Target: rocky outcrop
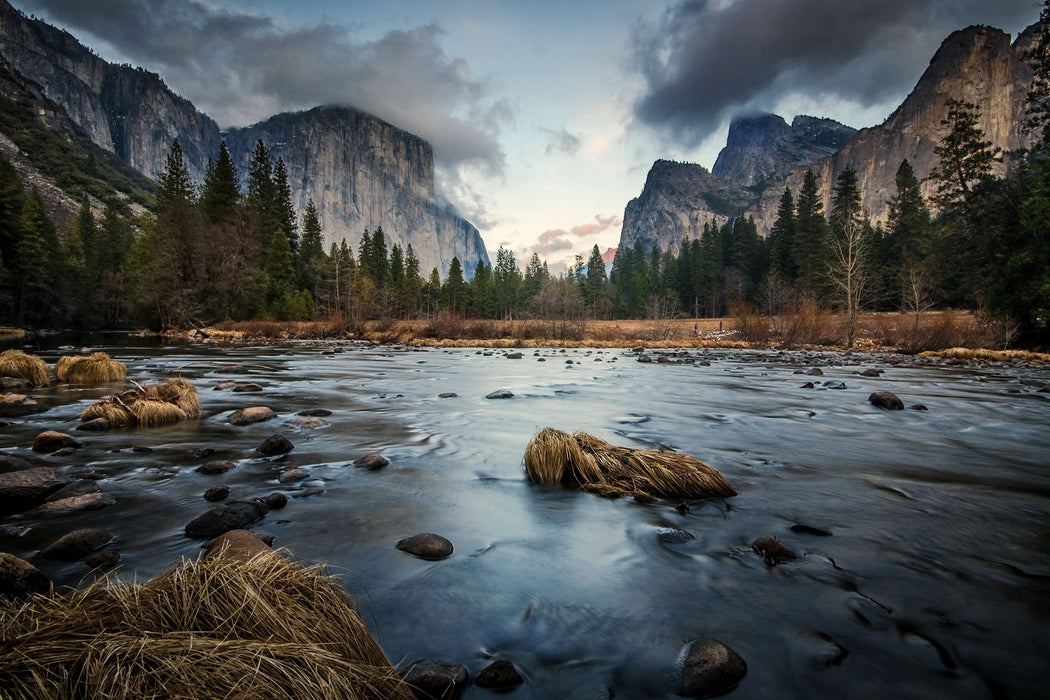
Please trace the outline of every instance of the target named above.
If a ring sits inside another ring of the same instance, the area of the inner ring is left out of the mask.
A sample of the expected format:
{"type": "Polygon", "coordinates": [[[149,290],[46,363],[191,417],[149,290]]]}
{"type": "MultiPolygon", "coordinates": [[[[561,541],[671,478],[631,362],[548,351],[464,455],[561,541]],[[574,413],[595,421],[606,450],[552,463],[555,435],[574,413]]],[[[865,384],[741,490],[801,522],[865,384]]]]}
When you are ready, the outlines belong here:
{"type": "MultiPolygon", "coordinates": [[[[1023,55],[1036,39],[1034,28],[1028,28],[1012,45],[1009,35],[998,29],[985,26],[973,26],[950,34],[932,58],[929,66],[907,98],[881,125],[859,131],[833,155],[814,163],[812,168],[820,183],[826,211],[830,205],[831,191],[839,174],[849,166],[857,171],[863,206],[875,222],[885,222],[888,215],[888,200],[896,193],[895,176],[902,160],[908,159],[919,179],[926,177],[939,161],[934,151],[946,132],[940,121],[947,115],[946,99],[953,98],[972,102],[980,108],[980,127],[994,147],[1006,151],[1016,150],[1029,143],[1022,131],[1027,93],[1032,79],[1032,70],[1023,55]]],[[[798,193],[807,167],[795,169],[784,181],[765,190],[759,204],[750,211],[758,222],[760,233],[767,234],[775,219],[778,205],[785,186],[798,193]]],[[[925,183],[926,195],[933,194],[933,183],[925,183]]]]}
{"type": "Polygon", "coordinates": [[[27,18],[4,0],[0,0],[0,52],[17,72],[38,84],[44,96],[62,107],[71,119],[100,147],[116,154],[146,176],[155,177],[163,170],[164,160],[173,140],[179,138],[192,177],[201,179],[208,158],[216,154],[220,141],[219,128],[213,120],[195,109],[190,102],[174,94],[156,74],[124,65],[111,64],[96,56],[69,33],[51,26],[40,20],[27,18]]]}
{"type": "Polygon", "coordinates": [[[782,117],[773,113],[734,118],[730,126],[726,145],[720,153],[712,169],[712,173],[748,187],[765,185],[782,180],[790,174],[793,169],[811,164],[838,151],[857,130],[836,121],[800,115],[795,117],[790,126],[782,117]]]}
{"type": "Polygon", "coordinates": [[[315,203],[328,244],[346,239],[357,253],[362,232],[382,226],[389,247],[398,242],[404,251],[411,243],[425,278],[435,266],[444,276],[453,257],[458,257],[468,280],[481,259],[489,263],[484,243],[477,229],[435,195],[432,147],[427,142],[377,118],[351,108],[323,107],[299,113],[278,115],[256,125],[221,133],[216,122],[170,90],[158,75],[125,65],[113,65],[98,57],[68,33],[20,13],[4,0],[0,0],[0,56],[9,63],[13,73],[33,86],[94,143],[152,179],[162,173],[171,144],[178,137],[191,178],[201,181],[209,158],[215,157],[225,136],[241,175],[246,177],[248,159],[258,140],[287,165],[293,204],[301,218],[310,199],[315,203]]]}
{"type": "Polygon", "coordinates": [[[747,189],[709,172],[700,165],[659,160],[650,169],[642,194],[628,203],[624,213],[619,249],[632,248],[639,241],[646,255],[654,245],[665,251],[679,252],[683,241],[699,238],[706,224],[720,225],[752,204],[754,196],[747,189]]]}
{"type": "Polygon", "coordinates": [[[295,207],[301,213],[312,199],[329,241],[347,240],[356,255],[363,231],[382,227],[388,250],[397,242],[404,252],[411,243],[424,278],[435,266],[444,276],[453,257],[459,257],[466,278],[471,278],[479,260],[489,263],[483,242],[476,228],[461,218],[451,206],[440,204],[435,195],[433,153],[429,142],[366,113],[347,107],[322,106],[304,112],[279,114],[263,122],[227,132],[224,138],[240,174],[245,177],[252,152],[260,139],[273,157],[284,160],[295,207]]]}
{"type": "MultiPolygon", "coordinates": [[[[718,223],[741,213],[754,217],[760,234],[769,235],[785,186],[797,195],[809,168],[817,175],[825,212],[830,208],[832,190],[838,175],[851,166],[857,173],[863,206],[874,222],[885,223],[888,217],[888,201],[896,192],[895,175],[903,159],[909,160],[917,177],[924,179],[939,162],[934,150],[945,134],[946,99],[956,98],[977,104],[981,112],[979,125],[994,147],[1008,152],[1028,145],[1022,126],[1027,94],[1033,74],[1023,55],[1038,40],[1032,26],[1011,43],[1010,36],[999,29],[975,25],[947,37],[908,97],[882,124],[847,135],[849,128],[831,121],[798,116],[790,127],[779,116],[765,115],[736,120],[712,174],[698,165],[657,161],[650,172],[643,193],[626,206],[620,246],[631,246],[639,239],[647,251],[652,244],[677,253],[682,240],[698,236],[707,220],[718,223]]],[[[924,183],[927,196],[933,193],[933,183],[924,183]]]]}

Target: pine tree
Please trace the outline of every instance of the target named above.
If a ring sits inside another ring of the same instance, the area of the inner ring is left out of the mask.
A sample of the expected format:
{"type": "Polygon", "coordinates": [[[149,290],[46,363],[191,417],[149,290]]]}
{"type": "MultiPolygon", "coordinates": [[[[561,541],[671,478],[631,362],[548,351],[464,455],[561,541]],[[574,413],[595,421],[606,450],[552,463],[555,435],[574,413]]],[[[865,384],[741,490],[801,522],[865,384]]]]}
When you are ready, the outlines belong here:
{"type": "Polygon", "coordinates": [[[471,299],[470,312],[478,318],[490,318],[493,313],[493,269],[483,259],[478,262],[473,278],[470,283],[470,289],[471,299]]]}
{"type": "Polygon", "coordinates": [[[825,260],[827,240],[827,223],[823,214],[823,206],[820,200],[817,177],[808,169],[796,203],[796,232],[793,250],[793,259],[798,271],[798,285],[803,296],[813,299],[818,298],[826,267],[825,260]]]}
{"type": "Polygon", "coordinates": [[[895,177],[896,193],[888,202],[889,208],[886,253],[888,270],[884,277],[893,285],[888,291],[895,299],[899,299],[902,312],[907,307],[917,310],[923,305],[919,300],[924,288],[932,284],[924,264],[931,252],[932,236],[931,215],[921,191],[921,184],[909,162],[906,158],[901,162],[895,177]]]}
{"type": "Polygon", "coordinates": [[[298,267],[300,271],[302,288],[308,290],[317,297],[321,274],[321,267],[324,261],[323,234],[316,208],[311,198],[307,203],[303,216],[302,228],[303,234],[301,246],[299,250],[299,260],[298,267]]]}
{"type": "Polygon", "coordinates": [[[241,195],[236,168],[224,141],[220,146],[219,154],[215,161],[210,160],[201,188],[200,207],[205,217],[210,223],[231,222],[237,217],[237,208],[241,199],[241,195]]]}
{"type": "Polygon", "coordinates": [[[518,308],[522,276],[512,251],[501,246],[497,252],[497,261],[493,271],[493,294],[496,314],[498,318],[510,318],[518,308]]]}
{"type": "Polygon", "coordinates": [[[12,259],[14,247],[17,240],[24,198],[22,181],[15,168],[6,157],[0,154],[0,265],[9,266],[12,259]]]}
{"type": "Polygon", "coordinates": [[[272,179],[274,191],[274,204],[275,216],[278,226],[285,234],[288,239],[293,254],[298,252],[300,242],[295,209],[293,204],[286,165],[279,157],[273,171],[272,179]]]}
{"type": "Polygon", "coordinates": [[[269,153],[261,139],[257,143],[250,158],[247,180],[247,193],[246,204],[252,216],[260,247],[264,249],[268,247],[274,230],[279,229],[281,224],[277,202],[277,191],[273,178],[273,167],[269,153]]]}
{"type": "Polygon", "coordinates": [[[599,248],[596,243],[592,248],[587,264],[585,301],[590,305],[593,315],[597,317],[605,315],[606,284],[608,280],[603,259],[599,248]]]}
{"type": "Polygon", "coordinates": [[[20,226],[20,234],[13,252],[13,265],[19,297],[17,322],[38,326],[47,325],[54,286],[54,255],[59,249],[59,243],[54,223],[45,210],[38,191],[34,188],[23,204],[20,226]]]}
{"type": "Polygon", "coordinates": [[[420,273],[419,262],[410,243],[406,246],[405,259],[405,296],[407,309],[410,314],[415,315],[419,313],[423,286],[423,281],[420,273]]]}
{"type": "Polygon", "coordinates": [[[797,228],[794,199],[790,188],[786,187],[781,197],[776,218],[771,229],[769,238],[770,260],[770,267],[782,276],[789,283],[793,283],[797,275],[797,266],[792,255],[797,228]]]}
{"type": "Polygon", "coordinates": [[[458,257],[454,257],[450,263],[448,276],[441,290],[442,303],[445,309],[455,314],[460,314],[465,311],[467,302],[467,286],[463,277],[462,267],[458,257]]]}

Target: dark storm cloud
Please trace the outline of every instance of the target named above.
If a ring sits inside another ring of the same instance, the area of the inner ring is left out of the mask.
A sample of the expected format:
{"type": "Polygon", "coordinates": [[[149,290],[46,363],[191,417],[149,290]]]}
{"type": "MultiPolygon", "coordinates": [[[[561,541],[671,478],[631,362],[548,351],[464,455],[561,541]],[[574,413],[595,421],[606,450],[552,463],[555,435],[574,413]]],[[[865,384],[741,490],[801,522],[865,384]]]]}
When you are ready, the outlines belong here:
{"type": "Polygon", "coordinates": [[[771,110],[779,96],[797,94],[823,100],[847,100],[865,107],[906,95],[943,39],[953,31],[974,24],[990,24],[1014,32],[1038,18],[1038,8],[1033,0],[717,0],[684,0],[667,11],[659,27],[641,27],[634,34],[634,68],[643,74],[647,86],[643,97],[635,104],[635,118],[664,131],[693,147],[715,130],[724,119],[746,109],[771,110]]]}
{"type": "Polygon", "coordinates": [[[43,12],[47,19],[63,24],[75,33],[84,31],[107,43],[130,62],[160,73],[170,86],[224,126],[247,125],[281,111],[304,109],[321,104],[346,104],[362,109],[426,139],[434,146],[435,158],[450,171],[467,164],[497,175],[503,171],[504,155],[498,140],[500,127],[512,117],[506,102],[491,99],[485,82],[474,76],[465,61],[446,55],[439,43],[442,31],[432,24],[405,31],[391,31],[376,40],[357,40],[351,27],[324,22],[311,26],[281,27],[269,17],[222,8],[197,0],[26,0],[20,3],[27,12],[43,12]]]}

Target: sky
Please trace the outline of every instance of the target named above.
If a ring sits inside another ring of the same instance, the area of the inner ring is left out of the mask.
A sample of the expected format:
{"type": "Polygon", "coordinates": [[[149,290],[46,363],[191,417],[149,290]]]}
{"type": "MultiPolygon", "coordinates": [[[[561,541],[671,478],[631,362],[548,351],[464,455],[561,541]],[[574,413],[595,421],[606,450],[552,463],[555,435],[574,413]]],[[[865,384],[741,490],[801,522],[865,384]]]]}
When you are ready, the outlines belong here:
{"type": "Polygon", "coordinates": [[[557,273],[597,245],[603,251],[618,244],[625,204],[641,193],[649,169],[657,158],[691,162],[710,168],[725,141],[731,118],[744,113],[773,112],[790,121],[797,113],[832,118],[857,129],[880,124],[910,92],[944,37],[971,24],[989,24],[1014,35],[1039,18],[1038,0],[402,0],[10,0],[19,9],[67,30],[105,59],[149,69],[224,127],[249,125],[278,113],[327,104],[352,105],[428,140],[434,148],[437,190],[480,230],[493,261],[500,246],[510,250],[523,267],[534,251],[557,273]]]}

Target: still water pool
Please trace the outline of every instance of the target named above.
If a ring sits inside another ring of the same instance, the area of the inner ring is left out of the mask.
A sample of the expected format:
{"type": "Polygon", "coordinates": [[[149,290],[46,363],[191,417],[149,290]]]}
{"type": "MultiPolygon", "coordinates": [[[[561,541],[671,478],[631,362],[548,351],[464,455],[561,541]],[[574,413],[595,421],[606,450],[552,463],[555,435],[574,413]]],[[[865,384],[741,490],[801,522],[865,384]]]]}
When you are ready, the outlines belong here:
{"type": "MultiPolygon", "coordinates": [[[[173,427],[93,433],[74,432],[80,410],[119,387],[48,386],[33,395],[50,410],[0,427],[0,450],[40,464],[89,466],[106,477],[98,483],[117,503],[105,509],[48,519],[0,518],[0,549],[28,559],[60,583],[75,584],[88,574],[83,562],[57,563],[36,556],[41,548],[69,530],[93,526],[115,534],[122,576],[143,580],[200,551],[201,541],[185,537],[184,525],[213,506],[201,497],[207,488],[224,482],[240,500],[284,490],[290,502],[253,526],[305,562],[326,562],[363,608],[384,650],[396,664],[431,657],[464,663],[473,675],[496,658],[511,660],[526,679],[516,698],[672,698],[676,659],[687,640],[714,637],[743,655],[749,671],[732,695],[749,698],[908,697],[1044,697],[1050,676],[1050,404],[1050,371],[1042,367],[927,364],[885,356],[723,351],[682,353],[669,363],[639,363],[631,350],[525,350],[518,360],[501,350],[392,348],[313,343],[255,346],[181,345],[150,347],[131,344],[102,349],[128,365],[129,379],[146,385],[177,374],[194,382],[204,415],[173,427]],[[642,503],[529,484],[521,467],[525,444],[542,427],[586,431],[619,445],[686,452],[714,465],[741,493],[728,500],[642,503]],[[456,546],[451,558],[429,563],[394,549],[398,539],[422,532],[439,533],[456,546]],[[74,433],[85,445],[74,456],[50,457],[31,453],[32,438],[45,428],[74,433]],[[749,546],[761,536],[775,536],[799,558],[770,567],[749,546]],[[226,420],[233,410],[260,404],[279,413],[272,421],[237,428],[226,420]],[[254,449],[275,432],[290,439],[295,448],[282,458],[262,458],[254,449]],[[314,407],[333,411],[322,428],[297,429],[285,421],[314,407]],[[912,409],[890,412],[868,404],[869,393],[892,390],[912,409]],[[378,472],[356,469],[352,460],[379,451],[391,464],[378,472]],[[237,465],[222,476],[203,475],[193,468],[219,458],[237,465]],[[311,475],[301,483],[279,485],[279,471],[295,466],[311,475]],[[214,388],[230,379],[261,384],[259,393],[214,388]],[[231,375],[217,371],[232,362],[247,365],[249,374],[231,375]],[[485,399],[499,388],[513,392],[510,399],[485,399]],[[879,377],[860,376],[867,367],[885,370],[879,377]],[[798,373],[819,366],[822,377],[798,373]]],[[[490,692],[471,686],[464,697],[485,698],[490,692]]],[[[50,363],[62,352],[41,350],[50,363]]]]}

